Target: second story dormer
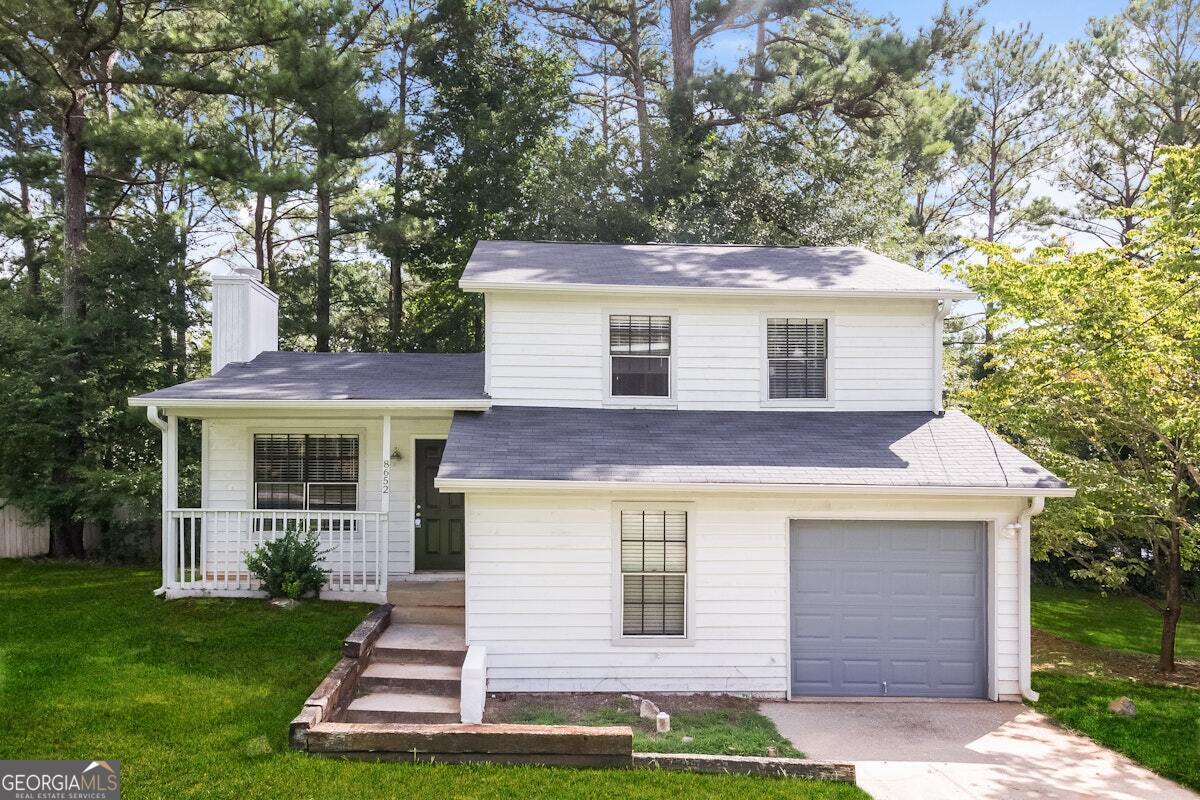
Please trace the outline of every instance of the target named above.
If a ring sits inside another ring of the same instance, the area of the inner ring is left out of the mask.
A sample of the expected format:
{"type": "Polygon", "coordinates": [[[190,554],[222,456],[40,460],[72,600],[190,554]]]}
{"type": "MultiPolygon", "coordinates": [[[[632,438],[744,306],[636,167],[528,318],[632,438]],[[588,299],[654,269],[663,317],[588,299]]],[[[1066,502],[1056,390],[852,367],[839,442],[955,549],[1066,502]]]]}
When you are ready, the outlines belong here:
{"type": "Polygon", "coordinates": [[[953,301],[974,296],[951,282],[860,248],[696,245],[633,245],[487,241],[478,243],[460,282],[464,290],[484,293],[486,310],[485,389],[496,405],[744,410],[941,411],[942,398],[942,322],[953,301]]]}

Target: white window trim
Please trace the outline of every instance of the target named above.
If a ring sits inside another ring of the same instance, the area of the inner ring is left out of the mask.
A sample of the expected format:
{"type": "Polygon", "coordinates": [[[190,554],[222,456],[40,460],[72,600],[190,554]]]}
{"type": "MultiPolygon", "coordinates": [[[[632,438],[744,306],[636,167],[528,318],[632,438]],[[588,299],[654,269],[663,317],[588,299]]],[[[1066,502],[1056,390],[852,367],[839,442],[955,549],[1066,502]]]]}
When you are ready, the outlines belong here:
{"type": "Polygon", "coordinates": [[[612,617],[612,645],[624,647],[645,647],[655,649],[670,647],[693,646],[695,625],[693,601],[696,539],[696,519],[695,502],[613,502],[611,511],[612,573],[613,612],[612,617]],[[687,557],[684,587],[684,634],[680,636],[650,635],[625,635],[623,623],[623,573],[621,567],[621,511],[683,511],[687,513],[687,557]]]}
{"type": "Polygon", "coordinates": [[[601,316],[604,365],[604,379],[602,404],[606,407],[623,408],[668,407],[676,407],[678,403],[676,396],[677,330],[678,315],[674,309],[655,308],[636,308],[621,307],[601,309],[601,316]],[[644,316],[666,316],[670,319],[671,331],[670,355],[668,357],[668,382],[669,394],[665,397],[625,395],[612,395],[612,361],[610,317],[623,315],[644,316]]]}
{"type": "MultiPolygon", "coordinates": [[[[342,436],[353,435],[358,437],[359,447],[358,482],[344,485],[356,485],[356,507],[352,512],[324,511],[311,513],[356,513],[365,511],[363,499],[363,477],[366,473],[367,465],[364,455],[367,432],[365,428],[335,428],[316,430],[310,425],[297,425],[296,427],[284,426],[277,426],[261,428],[253,427],[249,429],[247,439],[248,490],[246,508],[256,511],[285,511],[281,509],[257,509],[257,482],[255,478],[254,447],[255,437],[259,435],[281,435],[342,436]]],[[[305,508],[290,510],[294,512],[309,513],[308,504],[308,482],[305,482],[305,508]]]]}
{"type": "Polygon", "coordinates": [[[820,311],[812,309],[790,309],[761,313],[759,322],[760,342],[760,406],[766,408],[831,408],[835,406],[836,387],[836,317],[832,311],[820,311]],[[826,398],[770,398],[769,393],[769,380],[770,372],[767,341],[768,320],[784,318],[824,319],[826,323],[827,338],[826,345],[826,398]]]}

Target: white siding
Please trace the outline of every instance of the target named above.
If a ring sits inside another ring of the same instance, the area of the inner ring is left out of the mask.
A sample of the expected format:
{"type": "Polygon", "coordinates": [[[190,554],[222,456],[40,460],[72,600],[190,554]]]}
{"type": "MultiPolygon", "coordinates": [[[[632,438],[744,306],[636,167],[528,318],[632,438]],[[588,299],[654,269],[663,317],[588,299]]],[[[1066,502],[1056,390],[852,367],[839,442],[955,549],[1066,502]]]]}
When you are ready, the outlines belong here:
{"type": "MultiPolygon", "coordinates": [[[[310,420],[257,418],[212,418],[204,421],[202,506],[207,509],[253,509],[253,466],[252,443],[254,433],[344,433],[360,435],[359,511],[379,510],[381,501],[381,418],[315,418],[310,420]]],[[[412,546],[414,438],[445,438],[449,430],[451,416],[447,415],[408,418],[393,416],[391,436],[392,452],[399,451],[400,460],[392,460],[389,517],[389,575],[394,578],[412,571],[412,546]]]]}
{"type": "Polygon", "coordinates": [[[680,409],[762,409],[762,326],[764,313],[831,317],[830,374],[833,410],[930,410],[933,406],[935,302],[927,300],[856,299],[733,300],[715,297],[631,298],[627,296],[488,293],[488,389],[497,404],[598,407],[604,404],[606,373],[606,314],[623,312],[670,313],[673,320],[673,351],[676,404],[680,409]]]}
{"type": "Polygon", "coordinates": [[[638,645],[616,640],[613,520],[616,498],[600,494],[471,494],[467,497],[467,642],[487,647],[489,691],[708,691],[783,695],[788,690],[788,521],[795,517],[957,519],[985,520],[990,523],[989,580],[995,694],[1004,697],[1018,694],[1016,539],[1004,536],[1004,527],[1019,515],[1022,501],[921,498],[703,494],[690,499],[690,637],[684,644],[638,645]]]}
{"type": "Polygon", "coordinates": [[[23,558],[46,555],[49,551],[49,524],[44,521],[32,525],[16,507],[4,503],[0,499],[0,558],[23,558]]]}

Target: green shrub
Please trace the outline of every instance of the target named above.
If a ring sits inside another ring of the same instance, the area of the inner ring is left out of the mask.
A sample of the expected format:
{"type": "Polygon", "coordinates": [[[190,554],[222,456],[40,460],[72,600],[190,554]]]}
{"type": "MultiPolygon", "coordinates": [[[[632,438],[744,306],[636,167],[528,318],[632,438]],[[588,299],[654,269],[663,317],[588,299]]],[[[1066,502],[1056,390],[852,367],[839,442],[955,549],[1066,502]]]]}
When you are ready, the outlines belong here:
{"type": "Polygon", "coordinates": [[[308,530],[302,533],[290,524],[282,536],[257,546],[246,557],[247,568],[261,581],[263,590],[272,598],[285,597],[295,600],[310,592],[316,597],[328,580],[327,571],[320,568],[320,559],[324,554],[320,548],[318,533],[314,530],[308,530]]]}

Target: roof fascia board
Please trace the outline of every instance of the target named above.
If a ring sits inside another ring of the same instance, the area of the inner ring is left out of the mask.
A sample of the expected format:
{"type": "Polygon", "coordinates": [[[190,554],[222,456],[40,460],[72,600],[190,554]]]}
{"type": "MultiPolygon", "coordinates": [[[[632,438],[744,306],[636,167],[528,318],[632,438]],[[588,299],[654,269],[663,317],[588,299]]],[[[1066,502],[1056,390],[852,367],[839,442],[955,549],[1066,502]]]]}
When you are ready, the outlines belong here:
{"type": "Polygon", "coordinates": [[[381,409],[435,409],[458,410],[488,410],[493,401],[483,398],[461,399],[380,400],[274,400],[159,398],[131,397],[128,401],[130,407],[156,406],[162,409],[185,407],[189,408],[252,409],[286,409],[290,410],[317,409],[381,409]]]}
{"type": "Polygon", "coordinates": [[[441,490],[454,492],[475,491],[503,491],[507,492],[552,490],[569,491],[668,491],[691,492],[745,492],[766,493],[928,495],[982,497],[1073,497],[1077,491],[1072,488],[1044,488],[933,486],[911,486],[856,484],[795,484],[681,483],[611,481],[540,480],[454,479],[435,478],[435,487],[441,490]]]}
{"type": "Polygon", "coordinates": [[[976,293],[968,290],[920,291],[868,291],[809,289],[779,289],[732,287],[677,287],[673,286],[572,283],[507,282],[472,279],[462,279],[459,283],[460,289],[472,292],[511,291],[629,294],[674,294],[733,295],[755,297],[822,297],[839,298],[967,300],[977,298],[976,293]]]}

